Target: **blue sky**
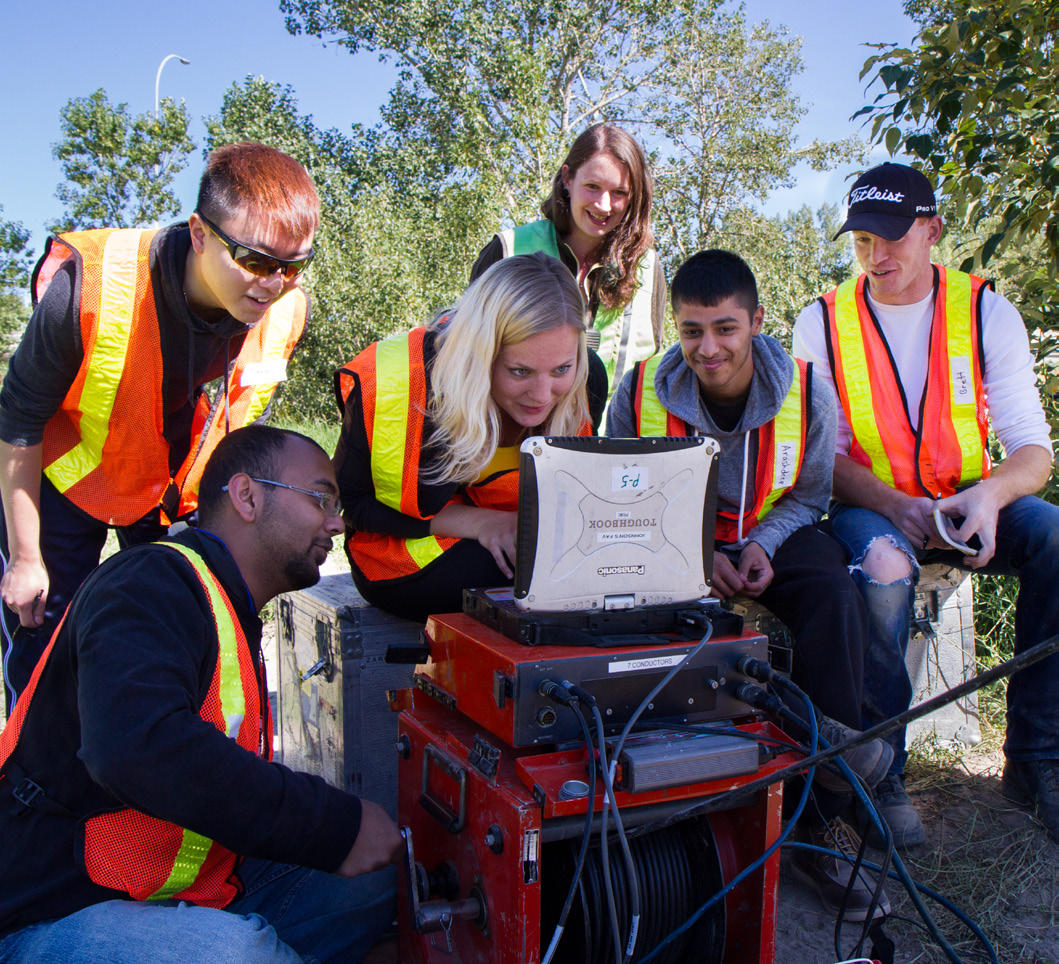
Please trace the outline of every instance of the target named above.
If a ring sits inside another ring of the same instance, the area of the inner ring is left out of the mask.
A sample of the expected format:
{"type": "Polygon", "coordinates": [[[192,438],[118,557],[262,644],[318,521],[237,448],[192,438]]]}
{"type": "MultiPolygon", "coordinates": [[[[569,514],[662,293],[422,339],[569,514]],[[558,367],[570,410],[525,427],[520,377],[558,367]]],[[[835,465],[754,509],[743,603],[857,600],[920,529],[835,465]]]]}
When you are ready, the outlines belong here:
{"type": "MultiPolygon", "coordinates": [[[[59,109],[70,99],[104,87],[112,103],[126,102],[133,114],[153,110],[156,69],[165,56],[174,52],[192,61],[186,66],[169,60],[161,76],[160,95],[184,100],[194,121],[191,137],[201,146],[204,132],[201,117],[218,113],[225,89],[249,75],[293,86],[302,112],[311,114],[319,127],[346,129],[354,122],[373,123],[394,79],[394,71],[369,54],[351,55],[342,48],[309,37],[288,35],[276,0],[184,0],[179,4],[105,0],[95,6],[69,0],[53,0],[41,9],[20,2],[5,18],[0,74],[0,129],[5,131],[0,156],[0,201],[6,219],[20,221],[33,232],[33,243],[39,251],[46,223],[61,214],[61,204],[53,195],[62,174],[50,151],[59,136],[59,109]]],[[[746,0],[747,19],[783,24],[803,39],[804,73],[793,80],[795,90],[810,109],[798,132],[803,139],[843,137],[860,129],[848,119],[865,101],[859,70],[869,52],[862,44],[883,41],[909,43],[915,28],[903,14],[901,0],[877,0],[866,16],[855,15],[849,3],[835,0],[746,0]]],[[[799,169],[797,187],[770,198],[769,213],[843,198],[846,171],[820,174],[799,169]]],[[[201,165],[197,156],[177,182],[178,193],[189,211],[201,165]]]]}

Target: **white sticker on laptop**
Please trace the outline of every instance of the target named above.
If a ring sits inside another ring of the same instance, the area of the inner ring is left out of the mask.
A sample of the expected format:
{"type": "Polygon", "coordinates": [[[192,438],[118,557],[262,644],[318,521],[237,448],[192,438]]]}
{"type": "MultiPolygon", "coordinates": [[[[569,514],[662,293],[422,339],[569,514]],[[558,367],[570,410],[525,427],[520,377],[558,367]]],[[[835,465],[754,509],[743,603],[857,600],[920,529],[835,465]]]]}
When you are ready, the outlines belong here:
{"type": "Polygon", "coordinates": [[[645,491],[648,487],[648,473],[646,467],[634,464],[627,466],[614,466],[611,470],[612,479],[611,488],[614,493],[625,493],[645,491]]]}
{"type": "Polygon", "coordinates": [[[952,357],[950,363],[952,394],[952,403],[958,405],[974,403],[974,397],[971,362],[967,356],[952,357]]]}

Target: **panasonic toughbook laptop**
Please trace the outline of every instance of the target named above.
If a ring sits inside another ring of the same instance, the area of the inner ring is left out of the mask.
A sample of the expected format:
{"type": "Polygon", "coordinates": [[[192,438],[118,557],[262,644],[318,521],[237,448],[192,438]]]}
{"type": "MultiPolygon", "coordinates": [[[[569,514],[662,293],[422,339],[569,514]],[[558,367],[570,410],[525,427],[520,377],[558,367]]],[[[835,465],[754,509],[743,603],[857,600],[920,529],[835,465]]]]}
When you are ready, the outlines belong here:
{"type": "Polygon", "coordinates": [[[717,443],[708,437],[623,439],[536,436],[521,445],[516,573],[512,598],[517,609],[530,612],[566,612],[605,611],[678,604],[697,600],[709,594],[715,524],[717,443]]]}

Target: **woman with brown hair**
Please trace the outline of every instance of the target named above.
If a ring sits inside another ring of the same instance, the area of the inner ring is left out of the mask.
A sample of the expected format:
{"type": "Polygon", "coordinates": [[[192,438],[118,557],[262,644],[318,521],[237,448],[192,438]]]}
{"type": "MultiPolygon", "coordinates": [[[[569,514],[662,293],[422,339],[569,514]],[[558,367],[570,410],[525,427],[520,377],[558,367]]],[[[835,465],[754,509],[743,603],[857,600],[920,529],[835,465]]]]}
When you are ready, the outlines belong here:
{"type": "Polygon", "coordinates": [[[480,254],[471,272],[472,280],[502,258],[541,250],[561,260],[577,279],[586,303],[589,347],[597,352],[606,367],[611,391],[633,363],[653,355],[662,345],[666,294],[663,274],[655,251],[651,226],[652,180],[642,148],[630,134],[612,124],[600,123],[585,130],[574,142],[553,181],[550,194],[540,206],[544,219],[499,232],[480,254]]]}

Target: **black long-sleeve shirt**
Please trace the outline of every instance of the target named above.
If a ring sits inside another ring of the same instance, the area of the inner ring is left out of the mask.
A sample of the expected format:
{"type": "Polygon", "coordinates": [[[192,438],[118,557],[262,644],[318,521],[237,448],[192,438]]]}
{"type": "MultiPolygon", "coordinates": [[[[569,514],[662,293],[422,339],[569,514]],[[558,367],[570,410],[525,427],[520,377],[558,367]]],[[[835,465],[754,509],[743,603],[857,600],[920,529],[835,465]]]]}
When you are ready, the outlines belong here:
{"type": "MultiPolygon", "coordinates": [[[[198,716],[217,663],[217,637],[208,603],[194,571],[179,553],[156,544],[129,549],[114,556],[93,573],[77,593],[32,697],[21,737],[0,787],[0,936],[42,920],[64,916],[91,904],[123,895],[90,881],[81,860],[83,835],[78,816],[129,806],[203,834],[242,856],[276,860],[334,872],[350,851],[360,827],[361,801],[314,776],[296,772],[252,754],[198,716]],[[11,761],[43,788],[50,800],[72,812],[70,816],[22,807],[12,798],[11,761]]],[[[175,539],[198,552],[226,589],[265,685],[260,655],[261,625],[241,573],[224,544],[210,534],[191,529],[175,539]]]]}

